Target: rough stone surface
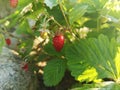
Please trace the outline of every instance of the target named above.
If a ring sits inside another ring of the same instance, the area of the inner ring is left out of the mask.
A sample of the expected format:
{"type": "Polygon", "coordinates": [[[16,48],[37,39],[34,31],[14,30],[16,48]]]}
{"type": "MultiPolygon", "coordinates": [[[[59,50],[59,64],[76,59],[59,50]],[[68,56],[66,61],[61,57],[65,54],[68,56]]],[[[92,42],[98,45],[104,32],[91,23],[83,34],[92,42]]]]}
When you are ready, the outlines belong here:
{"type": "Polygon", "coordinates": [[[2,53],[0,53],[0,90],[36,90],[35,87],[34,82],[32,76],[29,71],[27,72],[24,71],[21,67],[21,60],[15,56],[13,54],[8,48],[3,47],[2,53]]]}

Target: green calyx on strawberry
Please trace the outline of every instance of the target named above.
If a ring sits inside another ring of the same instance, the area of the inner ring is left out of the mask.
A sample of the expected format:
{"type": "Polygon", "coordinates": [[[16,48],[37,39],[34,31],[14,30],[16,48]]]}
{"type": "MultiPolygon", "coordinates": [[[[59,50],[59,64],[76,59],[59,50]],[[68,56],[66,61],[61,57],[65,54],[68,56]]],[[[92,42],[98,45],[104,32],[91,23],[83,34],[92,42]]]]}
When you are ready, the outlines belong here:
{"type": "Polygon", "coordinates": [[[8,38],[5,39],[7,45],[9,45],[7,46],[11,45],[11,40],[8,38]]]}
{"type": "Polygon", "coordinates": [[[61,51],[64,45],[64,36],[62,34],[58,34],[54,36],[53,39],[53,45],[56,51],[59,52],[61,51]]]}
{"type": "Polygon", "coordinates": [[[18,3],[18,0],[10,0],[10,5],[12,8],[16,8],[18,3]]]}

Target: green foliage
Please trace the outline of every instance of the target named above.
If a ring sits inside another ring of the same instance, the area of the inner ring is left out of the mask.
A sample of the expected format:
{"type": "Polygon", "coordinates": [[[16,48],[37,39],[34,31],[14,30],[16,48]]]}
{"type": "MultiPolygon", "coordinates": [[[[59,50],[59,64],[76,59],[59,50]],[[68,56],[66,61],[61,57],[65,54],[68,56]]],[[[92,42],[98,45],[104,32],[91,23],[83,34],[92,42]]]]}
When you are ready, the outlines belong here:
{"type": "Polygon", "coordinates": [[[88,6],[84,4],[80,4],[82,3],[75,5],[69,13],[69,19],[72,26],[73,23],[74,22],[81,18],[87,10],[87,8],[88,6]]]}
{"type": "MultiPolygon", "coordinates": [[[[101,35],[97,38],[90,38],[85,40],[81,40],[77,41],[70,45],[66,51],[66,56],[68,60],[68,66],[70,69],[72,73],[72,75],[76,77],[77,78],[79,77],[86,68],[93,67],[95,68],[98,74],[99,79],[100,78],[104,78],[107,77],[115,79],[115,80],[119,78],[119,71],[118,71],[120,67],[119,66],[119,62],[120,62],[118,58],[120,53],[119,54],[118,47],[118,46],[115,39],[113,39],[109,40],[108,37],[104,36],[105,35],[101,35]],[[118,65],[115,64],[117,63],[118,65]],[[75,72],[78,71],[80,72],[75,72]]],[[[89,74],[95,75],[94,74],[90,72],[89,74]]]]}
{"type": "Polygon", "coordinates": [[[32,32],[32,30],[31,30],[29,25],[27,21],[28,20],[25,20],[22,22],[21,23],[17,30],[16,29],[17,34],[31,34],[32,32]]]}
{"type": "Polygon", "coordinates": [[[65,23],[65,21],[62,13],[59,6],[58,5],[56,6],[51,9],[47,7],[46,6],[47,11],[49,14],[49,15],[54,17],[56,21],[60,23],[62,25],[66,24],[65,23]],[[55,14],[55,12],[56,12],[56,13],[55,14]]]}
{"type": "Polygon", "coordinates": [[[23,20],[25,21],[22,21],[18,28],[17,30],[16,28],[16,33],[19,34],[32,34],[32,31],[29,25],[27,20],[23,20]]]}
{"type": "Polygon", "coordinates": [[[44,5],[40,2],[33,2],[33,8],[32,6],[33,13],[32,11],[27,14],[26,16],[30,18],[35,19],[39,16],[40,13],[44,13],[45,7],[44,9],[44,5]]]}
{"type": "Polygon", "coordinates": [[[92,81],[97,80],[97,73],[95,69],[96,68],[91,68],[86,70],[82,73],[82,74],[77,77],[77,80],[81,82],[85,81],[88,82],[92,81]]]}
{"type": "Polygon", "coordinates": [[[44,68],[44,72],[43,77],[45,85],[50,86],[54,86],[58,84],[62,79],[64,75],[66,67],[66,61],[65,61],[61,59],[57,58],[55,59],[54,59],[48,62],[46,67],[44,68]]]}
{"type": "Polygon", "coordinates": [[[86,84],[82,87],[78,86],[76,86],[73,88],[69,90],[119,90],[120,89],[120,85],[116,83],[112,82],[101,82],[103,83],[91,84],[86,84]]]}
{"type": "Polygon", "coordinates": [[[54,86],[58,84],[62,79],[64,77],[64,73],[66,69],[70,71],[72,76],[74,76],[77,81],[84,82],[82,81],[88,82],[93,81],[97,79],[110,78],[115,79],[113,80],[118,81],[120,77],[120,46],[119,48],[120,42],[120,20],[119,22],[120,16],[120,1],[116,0],[112,1],[113,0],[19,0],[18,5],[14,12],[13,12],[8,16],[4,18],[0,19],[0,23],[5,29],[6,31],[0,30],[0,52],[5,44],[5,40],[6,34],[15,37],[19,42],[17,47],[18,47],[17,51],[23,58],[28,60],[28,62],[35,62],[31,67],[32,69],[32,66],[36,67],[34,64],[40,61],[44,61],[48,64],[44,68],[43,72],[44,82],[45,86],[54,86]],[[65,44],[63,48],[60,52],[55,51],[52,43],[52,39],[56,33],[62,33],[65,37],[65,44]],[[16,32],[20,37],[15,36],[11,33],[16,32]],[[31,52],[36,52],[34,53],[31,56],[31,52]],[[25,51],[21,52],[22,48],[25,51]],[[11,30],[14,28],[16,30],[11,30]]]}
{"type": "Polygon", "coordinates": [[[2,50],[2,48],[5,44],[4,36],[1,34],[0,35],[0,54],[2,50]]]}
{"type": "Polygon", "coordinates": [[[26,6],[34,1],[35,0],[19,0],[18,7],[17,6],[18,10],[21,10],[26,6]]]}

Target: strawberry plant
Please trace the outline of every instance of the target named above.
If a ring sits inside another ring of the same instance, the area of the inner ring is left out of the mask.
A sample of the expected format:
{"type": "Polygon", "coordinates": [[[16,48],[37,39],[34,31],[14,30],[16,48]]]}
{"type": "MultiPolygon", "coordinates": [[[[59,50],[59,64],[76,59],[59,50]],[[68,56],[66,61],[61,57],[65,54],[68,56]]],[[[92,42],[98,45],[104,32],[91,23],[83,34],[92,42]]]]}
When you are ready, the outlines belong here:
{"type": "MultiPolygon", "coordinates": [[[[0,52],[5,44],[5,40],[9,46],[11,44],[8,48],[14,49],[24,61],[28,63],[22,68],[26,71],[30,70],[34,75],[34,71],[35,72],[42,75],[44,82],[45,86],[56,86],[62,81],[66,71],[70,72],[72,77],[77,81],[81,83],[85,82],[87,83],[92,82],[92,84],[84,87],[78,86],[78,88],[85,88],[89,89],[92,85],[93,88],[98,87],[98,84],[96,84],[99,80],[99,83],[104,81],[104,78],[112,79],[115,83],[111,85],[115,85],[117,89],[116,90],[120,89],[119,85],[120,71],[120,58],[119,60],[120,54],[120,28],[119,24],[120,24],[119,18],[120,14],[120,1],[118,0],[114,1],[110,0],[24,0],[10,0],[10,4],[11,5],[7,7],[1,6],[0,7],[5,8],[5,10],[10,8],[11,12],[3,14],[0,14],[0,52]],[[8,37],[11,38],[12,43],[8,40],[4,39],[8,37]],[[11,6],[16,8],[12,9],[11,10],[11,6]]],[[[110,87],[101,84],[101,87],[110,87]]],[[[3,4],[8,4],[9,2],[7,1],[3,4]]],[[[77,86],[72,89],[76,90],[77,86]]]]}

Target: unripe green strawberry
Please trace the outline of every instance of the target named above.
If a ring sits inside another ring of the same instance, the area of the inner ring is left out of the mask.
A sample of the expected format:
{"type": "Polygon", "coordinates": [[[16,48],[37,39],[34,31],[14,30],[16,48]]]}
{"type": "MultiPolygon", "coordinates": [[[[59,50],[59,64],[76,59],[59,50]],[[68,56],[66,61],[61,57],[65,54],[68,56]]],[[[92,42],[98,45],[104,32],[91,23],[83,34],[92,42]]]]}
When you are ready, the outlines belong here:
{"type": "Polygon", "coordinates": [[[53,37],[53,45],[56,51],[59,52],[60,52],[64,45],[64,36],[60,34],[56,35],[53,37]]]}
{"type": "Polygon", "coordinates": [[[12,8],[16,8],[18,3],[18,0],[10,0],[10,5],[12,8]]]}
{"type": "Polygon", "coordinates": [[[5,39],[7,45],[9,46],[11,44],[11,40],[8,38],[5,39]]]}

